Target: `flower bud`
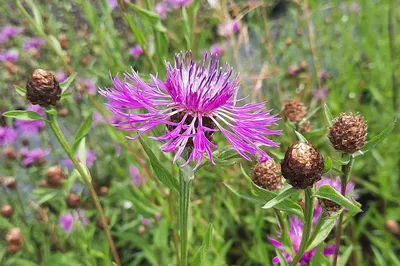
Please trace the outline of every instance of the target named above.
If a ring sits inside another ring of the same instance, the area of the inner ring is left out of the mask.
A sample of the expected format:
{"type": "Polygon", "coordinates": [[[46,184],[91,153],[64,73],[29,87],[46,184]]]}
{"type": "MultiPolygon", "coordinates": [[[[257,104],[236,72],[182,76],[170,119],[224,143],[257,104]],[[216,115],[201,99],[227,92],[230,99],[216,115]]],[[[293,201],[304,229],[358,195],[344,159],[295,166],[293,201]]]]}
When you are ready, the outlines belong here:
{"type": "Polygon", "coordinates": [[[281,170],[281,168],[280,164],[276,164],[271,158],[270,160],[263,162],[257,164],[254,169],[252,173],[252,179],[255,184],[267,190],[271,191],[275,191],[279,190],[282,186],[283,182],[282,178],[280,174],[281,170]]]}
{"type": "MultiPolygon", "coordinates": [[[[103,224],[101,220],[101,218],[99,218],[96,223],[96,226],[100,229],[104,230],[103,224]]],[[[107,225],[110,225],[110,219],[107,217],[105,217],[105,218],[107,225]]]]}
{"type": "Polygon", "coordinates": [[[400,226],[396,221],[392,220],[387,220],[385,224],[386,229],[393,234],[399,236],[400,238],[400,226]]]}
{"type": "Polygon", "coordinates": [[[17,253],[20,249],[20,245],[8,244],[8,252],[12,254],[13,254],[17,253]]]}
{"type": "Polygon", "coordinates": [[[66,34],[62,33],[60,35],[59,33],[58,40],[60,44],[61,48],[65,50],[68,49],[68,39],[66,34]]]}
{"type": "Polygon", "coordinates": [[[312,144],[303,142],[296,142],[290,146],[286,152],[283,160],[281,163],[281,171],[283,176],[294,188],[299,189],[305,189],[312,186],[315,183],[321,179],[323,173],[324,167],[324,161],[323,157],[319,152],[312,144]]]}
{"type": "Polygon", "coordinates": [[[318,198],[319,204],[328,212],[336,212],[340,210],[341,206],[338,204],[330,200],[318,198]]]}
{"type": "Polygon", "coordinates": [[[80,197],[78,195],[74,194],[70,193],[72,194],[69,194],[66,201],[67,203],[68,208],[72,208],[72,209],[76,208],[80,205],[81,201],[80,203],[80,197]]]}
{"type": "Polygon", "coordinates": [[[4,185],[9,189],[12,190],[16,189],[17,185],[16,181],[14,177],[5,177],[3,183],[4,181],[4,185]]]}
{"type": "Polygon", "coordinates": [[[61,89],[58,82],[53,73],[46,71],[42,69],[36,69],[30,76],[27,83],[26,87],[27,91],[27,98],[31,103],[35,105],[37,104],[44,107],[51,105],[55,106],[61,98],[61,89]]]}
{"type": "Polygon", "coordinates": [[[14,160],[16,157],[16,153],[14,148],[10,147],[6,147],[3,149],[3,153],[4,157],[10,160],[14,160]]]}
{"type": "Polygon", "coordinates": [[[311,121],[305,121],[301,126],[300,131],[303,133],[307,133],[311,131],[312,130],[312,126],[310,122],[311,121]]]}
{"type": "Polygon", "coordinates": [[[20,228],[13,228],[7,233],[6,238],[6,240],[9,245],[15,245],[19,246],[23,244],[24,242],[21,230],[20,228]]]}
{"type": "Polygon", "coordinates": [[[13,209],[11,205],[4,205],[1,209],[1,215],[6,218],[11,218],[11,217],[13,213],[13,209]]]}
{"type": "Polygon", "coordinates": [[[138,228],[138,234],[141,235],[146,232],[146,227],[144,225],[140,225],[138,228]]]}
{"type": "Polygon", "coordinates": [[[366,142],[367,129],[367,125],[363,117],[359,115],[341,113],[339,117],[335,119],[333,126],[329,128],[329,132],[328,136],[333,146],[336,150],[349,153],[353,153],[359,151],[366,142]]]}
{"type": "Polygon", "coordinates": [[[297,99],[291,99],[285,103],[284,109],[283,111],[284,119],[289,121],[292,122],[298,122],[304,118],[307,113],[307,109],[305,105],[297,99]]]}
{"type": "Polygon", "coordinates": [[[106,196],[108,193],[108,187],[106,186],[101,186],[99,190],[99,194],[102,196],[106,196]]]}
{"type": "Polygon", "coordinates": [[[57,188],[61,186],[63,180],[67,178],[66,177],[63,172],[60,166],[56,165],[55,166],[51,166],[51,167],[47,169],[47,175],[46,180],[49,187],[53,188],[57,188]]]}

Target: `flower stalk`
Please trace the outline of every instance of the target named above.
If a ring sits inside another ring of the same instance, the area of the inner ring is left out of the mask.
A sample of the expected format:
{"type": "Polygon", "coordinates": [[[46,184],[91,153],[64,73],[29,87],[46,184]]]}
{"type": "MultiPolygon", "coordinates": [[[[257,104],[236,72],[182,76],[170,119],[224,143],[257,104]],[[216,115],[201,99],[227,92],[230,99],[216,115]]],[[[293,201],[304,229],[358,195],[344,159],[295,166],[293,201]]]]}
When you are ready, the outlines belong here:
{"type": "Polygon", "coordinates": [[[188,266],[188,223],[189,209],[190,193],[191,179],[187,180],[184,175],[180,171],[179,178],[179,183],[180,187],[179,194],[179,213],[180,241],[180,252],[181,266],[188,266]]]}
{"type": "Polygon", "coordinates": [[[91,177],[90,179],[89,173],[83,166],[76,158],[62,132],[59,126],[57,119],[57,115],[46,113],[49,125],[54,134],[62,147],[70,159],[81,176],[85,183],[89,189],[90,195],[94,202],[104,229],[114,260],[118,266],[122,266],[113,240],[111,234],[110,230],[99,199],[93,186],[91,182],[91,177]]]}

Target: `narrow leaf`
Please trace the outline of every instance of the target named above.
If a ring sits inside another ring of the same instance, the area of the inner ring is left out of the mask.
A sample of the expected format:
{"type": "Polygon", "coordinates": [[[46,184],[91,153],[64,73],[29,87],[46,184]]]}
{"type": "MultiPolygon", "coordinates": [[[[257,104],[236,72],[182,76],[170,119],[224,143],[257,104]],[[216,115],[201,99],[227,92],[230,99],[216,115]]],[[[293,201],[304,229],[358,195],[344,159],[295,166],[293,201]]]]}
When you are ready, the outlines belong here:
{"type": "Polygon", "coordinates": [[[325,158],[324,167],[324,174],[329,172],[332,168],[332,160],[330,156],[328,156],[325,158]]]}
{"type": "Polygon", "coordinates": [[[336,221],[339,216],[341,212],[341,211],[338,212],[328,217],[325,222],[323,221],[324,217],[321,217],[317,223],[318,223],[314,230],[313,234],[311,236],[310,240],[311,240],[308,246],[307,250],[311,250],[313,249],[323,242],[328,236],[334,227],[336,223],[336,221]]]}
{"type": "Polygon", "coordinates": [[[9,117],[21,120],[32,121],[39,120],[46,121],[44,118],[37,113],[32,111],[22,110],[12,110],[14,111],[9,111],[2,114],[3,116],[8,117],[9,117]]]}
{"type": "Polygon", "coordinates": [[[281,191],[276,197],[266,203],[262,208],[264,209],[268,209],[273,207],[280,203],[284,200],[288,198],[293,195],[298,193],[298,190],[292,187],[291,188],[281,191]]]}
{"type": "Polygon", "coordinates": [[[209,265],[207,261],[207,255],[211,240],[212,236],[213,229],[212,225],[214,224],[210,223],[205,234],[202,245],[199,249],[192,264],[192,266],[205,266],[209,265]]]}
{"type": "Polygon", "coordinates": [[[21,87],[17,85],[14,85],[14,87],[17,93],[21,96],[25,97],[26,95],[26,89],[21,87]]]}
{"type": "Polygon", "coordinates": [[[353,249],[353,245],[349,245],[351,246],[348,246],[344,252],[342,253],[338,262],[338,266],[346,266],[347,264],[348,259],[349,259],[353,249]]]}
{"type": "Polygon", "coordinates": [[[60,84],[61,90],[62,88],[62,92],[64,95],[64,93],[69,87],[75,79],[77,75],[77,73],[76,73],[72,74],[72,75],[68,77],[68,79],[61,83],[60,84]]]}
{"type": "Polygon", "coordinates": [[[235,189],[231,186],[225,183],[223,184],[233,193],[237,196],[253,203],[259,204],[263,204],[266,202],[258,197],[257,197],[250,195],[245,195],[240,193],[235,189]]]}
{"type": "Polygon", "coordinates": [[[350,201],[341,194],[338,191],[331,187],[327,185],[322,185],[318,190],[318,191],[312,196],[333,201],[345,208],[347,208],[350,212],[355,213],[362,212],[362,210],[355,204],[350,201]]]}
{"type": "Polygon", "coordinates": [[[355,156],[362,155],[364,154],[373,148],[378,144],[388,137],[390,135],[394,128],[396,123],[396,119],[391,125],[386,128],[380,133],[367,142],[358,152],[353,155],[355,156]]]}
{"type": "Polygon", "coordinates": [[[92,123],[93,117],[93,113],[91,113],[86,119],[81,126],[78,131],[74,139],[74,141],[72,147],[72,151],[74,154],[77,148],[83,138],[87,136],[87,135],[90,131],[92,123]]]}
{"type": "Polygon", "coordinates": [[[329,108],[327,104],[325,104],[324,107],[324,111],[326,119],[330,127],[331,126],[333,125],[333,117],[329,108]]]}
{"type": "Polygon", "coordinates": [[[294,131],[299,141],[304,142],[308,142],[306,138],[299,132],[295,130],[294,131]]]}

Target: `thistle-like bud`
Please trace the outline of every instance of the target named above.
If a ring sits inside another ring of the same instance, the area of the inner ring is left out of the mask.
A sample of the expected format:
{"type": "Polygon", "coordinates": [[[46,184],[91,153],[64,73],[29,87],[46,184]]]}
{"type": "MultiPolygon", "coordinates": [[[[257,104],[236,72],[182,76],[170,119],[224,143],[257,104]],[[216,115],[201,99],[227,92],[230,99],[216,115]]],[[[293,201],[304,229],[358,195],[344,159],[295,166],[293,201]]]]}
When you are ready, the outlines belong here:
{"type": "Polygon", "coordinates": [[[307,109],[305,105],[297,99],[291,99],[285,103],[284,109],[283,111],[284,119],[289,121],[292,122],[298,122],[304,118],[307,113],[307,109]]]}
{"type": "Polygon", "coordinates": [[[67,178],[66,177],[63,172],[60,166],[56,165],[55,166],[51,166],[51,167],[47,169],[46,180],[49,187],[53,188],[57,188],[61,186],[63,180],[67,178]]]}
{"type": "Polygon", "coordinates": [[[78,195],[74,194],[70,193],[72,194],[69,194],[66,201],[68,208],[73,208],[71,209],[77,208],[80,204],[81,203],[80,198],[78,195]]]}
{"type": "Polygon", "coordinates": [[[353,153],[359,151],[366,141],[367,129],[367,125],[363,117],[359,115],[341,113],[339,117],[335,119],[333,126],[329,128],[329,132],[328,136],[333,146],[336,150],[349,153],[353,153]]]}
{"type": "Polygon", "coordinates": [[[5,186],[9,189],[12,190],[16,189],[17,185],[16,181],[14,177],[5,177],[3,181],[5,186]]]}
{"type": "Polygon", "coordinates": [[[315,183],[321,179],[323,173],[324,165],[324,161],[323,157],[315,147],[309,143],[300,142],[296,142],[289,147],[281,164],[281,171],[284,178],[295,188],[300,189],[304,189],[310,187],[315,183]]]}
{"type": "Polygon", "coordinates": [[[305,121],[301,126],[300,131],[303,133],[307,133],[311,131],[312,130],[312,126],[310,122],[311,121],[305,121]]]}
{"type": "Polygon", "coordinates": [[[6,218],[10,218],[11,217],[13,213],[13,209],[11,205],[4,205],[1,209],[1,215],[6,218]]]}
{"type": "Polygon", "coordinates": [[[271,191],[275,191],[279,190],[282,186],[283,182],[280,172],[281,172],[281,168],[280,164],[276,164],[273,160],[267,160],[269,161],[262,162],[257,164],[254,169],[252,173],[252,179],[255,184],[267,190],[271,191]]]}
{"type": "Polygon", "coordinates": [[[6,147],[3,149],[3,153],[4,157],[10,160],[14,160],[16,157],[16,153],[14,148],[10,147],[6,147]]]}
{"type": "Polygon", "coordinates": [[[395,222],[397,221],[391,220],[387,220],[385,224],[386,229],[393,234],[399,237],[400,237],[400,227],[399,223],[395,222]]]}
{"type": "Polygon", "coordinates": [[[61,89],[57,80],[54,74],[50,72],[46,71],[42,69],[36,69],[30,76],[27,83],[26,87],[27,91],[26,95],[28,100],[35,105],[37,104],[44,107],[51,105],[55,106],[61,98],[61,89]]]}
{"type": "Polygon", "coordinates": [[[99,194],[102,196],[106,196],[108,193],[108,187],[106,186],[101,186],[99,190],[99,194]]]}
{"type": "MultiPolygon", "coordinates": [[[[99,218],[96,223],[96,226],[100,229],[104,230],[103,224],[101,220],[101,218],[99,218]]],[[[110,225],[110,219],[107,217],[105,217],[105,218],[107,225],[110,225]]]]}
{"type": "Polygon", "coordinates": [[[8,247],[8,252],[12,254],[13,254],[17,253],[20,249],[20,246],[19,245],[9,244],[8,247]]]}
{"type": "Polygon", "coordinates": [[[322,199],[318,198],[319,203],[326,211],[331,212],[336,212],[340,210],[341,206],[338,204],[330,200],[324,199],[322,199]]]}
{"type": "Polygon", "coordinates": [[[21,230],[20,228],[13,228],[7,233],[6,238],[6,240],[9,245],[15,245],[19,246],[23,244],[24,242],[21,230]]]}

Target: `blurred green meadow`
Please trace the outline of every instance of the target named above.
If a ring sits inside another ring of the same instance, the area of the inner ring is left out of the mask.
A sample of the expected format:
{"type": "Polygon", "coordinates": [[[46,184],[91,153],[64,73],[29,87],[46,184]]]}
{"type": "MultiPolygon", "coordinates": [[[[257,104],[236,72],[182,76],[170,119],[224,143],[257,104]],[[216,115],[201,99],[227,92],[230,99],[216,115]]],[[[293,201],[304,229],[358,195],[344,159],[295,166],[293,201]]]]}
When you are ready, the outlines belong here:
{"type": "MultiPolygon", "coordinates": [[[[82,0],[56,1],[21,0],[0,2],[0,64],[0,113],[15,109],[24,110],[30,105],[13,86],[25,87],[28,76],[38,67],[54,72],[60,82],[76,74],[68,90],[70,94],[56,106],[62,131],[70,142],[85,119],[93,112],[92,128],[86,139],[92,183],[98,193],[123,265],[178,265],[175,253],[178,248],[176,195],[157,179],[153,168],[139,141],[126,140],[133,132],[119,132],[109,124],[112,117],[104,105],[105,99],[97,93],[98,89],[112,86],[110,77],[135,69],[148,82],[152,73],[164,81],[166,61],[172,62],[176,53],[190,50],[195,60],[201,60],[205,52],[221,54],[221,63],[229,62],[235,73],[240,73],[241,97],[247,97],[245,102],[267,102],[267,108],[281,116],[285,101],[296,98],[306,104],[311,128],[302,133],[324,156],[332,158],[333,168],[340,167],[340,155],[331,146],[327,137],[328,124],[324,112],[325,103],[335,117],[344,112],[360,113],[368,123],[368,140],[393,123],[400,113],[400,56],[400,6],[397,1],[361,0],[357,1],[275,0],[256,1],[192,0],[180,7],[153,0],[105,1],[86,1],[82,0]],[[5,26],[14,26],[16,33],[6,36],[5,26]]],[[[0,206],[11,205],[14,210],[11,218],[0,216],[0,265],[111,265],[111,256],[105,235],[96,225],[98,217],[89,193],[48,127],[44,126],[32,134],[21,129],[13,119],[1,117],[1,127],[14,127],[17,133],[14,143],[1,145],[0,175],[4,180],[11,175],[17,181],[17,189],[11,189],[3,182],[0,197],[0,206]],[[60,165],[68,177],[58,189],[44,183],[47,169],[54,165],[60,165]],[[24,242],[16,252],[10,252],[6,239],[7,232],[16,226],[21,229],[24,242]],[[80,208],[73,210],[67,207],[66,198],[72,193],[80,196],[80,208]],[[39,153],[29,164],[23,154],[36,149],[39,153]],[[66,231],[65,216],[74,218],[73,227],[66,231]]],[[[205,162],[198,171],[193,181],[189,225],[189,265],[200,248],[208,245],[207,265],[271,265],[276,250],[266,237],[278,237],[279,228],[273,211],[260,208],[264,205],[251,202],[237,195],[251,195],[251,184],[243,174],[250,175],[257,161],[250,162],[228,151],[215,156],[217,167],[205,162]]],[[[400,265],[400,157],[399,148],[400,129],[397,123],[391,135],[374,149],[355,160],[351,178],[355,184],[363,212],[348,220],[342,243],[346,250],[341,257],[340,265],[400,265]]],[[[282,118],[274,128],[283,130],[283,135],[271,137],[280,144],[280,148],[265,149],[277,162],[281,160],[288,146],[296,140],[292,125],[282,118]]],[[[158,142],[145,140],[165,168],[178,176],[178,167],[171,163],[173,155],[160,152],[158,142]]],[[[227,141],[216,133],[214,140],[220,147],[227,146],[227,141]]],[[[332,242],[335,236],[332,232],[326,240],[332,242]]]]}

